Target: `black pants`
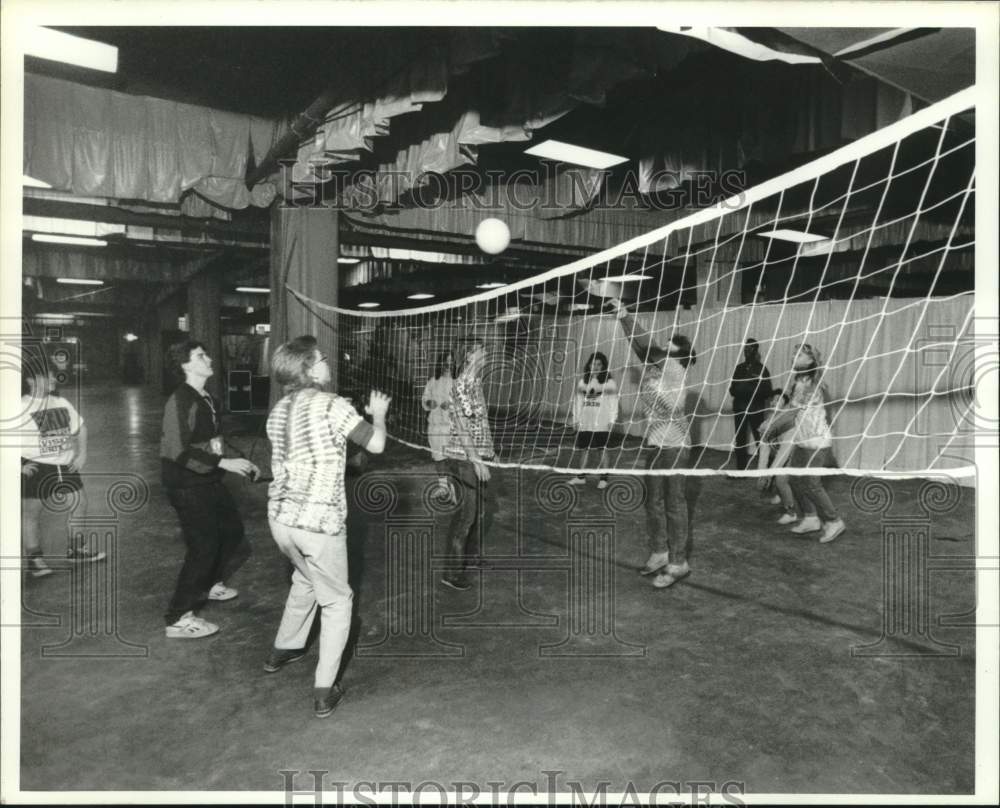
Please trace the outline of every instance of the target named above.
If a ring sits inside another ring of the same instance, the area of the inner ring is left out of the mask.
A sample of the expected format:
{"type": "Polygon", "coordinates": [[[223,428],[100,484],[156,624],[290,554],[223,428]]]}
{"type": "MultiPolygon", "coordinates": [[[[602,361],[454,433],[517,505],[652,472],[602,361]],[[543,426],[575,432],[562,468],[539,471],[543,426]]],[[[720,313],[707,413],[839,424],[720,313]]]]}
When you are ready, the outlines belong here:
{"type": "Polygon", "coordinates": [[[178,514],[186,547],[186,552],[173,597],[165,616],[166,624],[171,625],[187,612],[199,610],[207,600],[209,590],[217,582],[224,581],[236,571],[249,557],[251,550],[245,536],[243,523],[230,491],[220,481],[188,488],[167,489],[169,501],[178,514]]]}
{"type": "Polygon", "coordinates": [[[735,434],[734,443],[736,462],[736,468],[741,470],[749,468],[750,456],[749,448],[751,433],[754,441],[760,442],[761,429],[767,413],[763,408],[753,411],[749,411],[749,405],[739,405],[734,403],[735,434]]]}

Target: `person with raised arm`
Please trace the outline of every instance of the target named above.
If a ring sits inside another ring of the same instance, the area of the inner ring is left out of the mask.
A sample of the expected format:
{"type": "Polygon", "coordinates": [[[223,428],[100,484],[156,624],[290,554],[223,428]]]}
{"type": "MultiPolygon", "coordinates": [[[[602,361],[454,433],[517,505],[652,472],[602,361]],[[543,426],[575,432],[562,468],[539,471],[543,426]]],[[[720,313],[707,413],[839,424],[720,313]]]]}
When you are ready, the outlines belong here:
{"type": "Polygon", "coordinates": [[[318,349],[314,336],[303,336],[284,344],[275,351],[271,365],[273,378],[284,394],[269,414],[266,430],[272,449],[273,481],[269,484],[268,521],[275,543],[294,566],[290,588],[271,652],[263,668],[271,674],[304,656],[306,643],[317,612],[321,611],[318,660],[314,675],[314,714],[318,719],[330,716],[345,694],[337,678],[350,631],[353,597],[348,577],[345,474],[347,442],[353,443],[375,454],[383,452],[386,440],[385,418],[391,398],[381,392],[371,391],[365,411],[373,419],[369,424],[345,398],[326,390],[332,375],[326,357],[318,349]]]}
{"type": "MultiPolygon", "coordinates": [[[[690,420],[685,409],[686,371],[696,360],[696,354],[687,336],[674,333],[666,350],[653,344],[649,334],[638,330],[635,316],[627,311],[619,299],[611,301],[632,350],[643,364],[639,385],[639,400],[648,422],[644,443],[655,451],[649,454],[646,469],[690,469],[690,420]]],[[[650,555],[644,567],[639,570],[642,575],[655,575],[653,586],[666,589],[691,574],[689,559],[693,543],[693,520],[700,487],[699,478],[681,473],[645,476],[647,526],[650,555]]]]}

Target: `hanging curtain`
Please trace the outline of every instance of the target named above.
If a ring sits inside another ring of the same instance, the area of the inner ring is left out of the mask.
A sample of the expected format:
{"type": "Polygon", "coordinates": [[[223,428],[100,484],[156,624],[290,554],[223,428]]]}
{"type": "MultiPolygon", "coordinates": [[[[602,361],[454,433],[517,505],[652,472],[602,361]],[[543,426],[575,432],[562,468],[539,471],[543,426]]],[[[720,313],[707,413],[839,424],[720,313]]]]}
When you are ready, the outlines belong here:
{"type": "Polygon", "coordinates": [[[136,199],[165,203],[178,203],[186,192],[194,192],[210,204],[237,210],[251,205],[265,208],[275,198],[275,187],[269,182],[260,183],[251,191],[246,188],[245,179],[249,149],[265,153],[279,133],[279,125],[248,116],[150,97],[129,95],[29,73],[25,75],[25,124],[24,173],[50,184],[54,188],[78,195],[136,199]]]}

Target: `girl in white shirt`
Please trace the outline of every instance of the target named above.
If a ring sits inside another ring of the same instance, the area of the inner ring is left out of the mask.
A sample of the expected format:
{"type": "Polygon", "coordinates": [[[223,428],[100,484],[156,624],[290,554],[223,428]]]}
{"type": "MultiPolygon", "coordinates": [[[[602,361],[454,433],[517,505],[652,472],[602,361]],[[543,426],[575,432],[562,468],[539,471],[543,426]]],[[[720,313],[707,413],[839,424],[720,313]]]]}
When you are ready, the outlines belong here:
{"type": "MultiPolygon", "coordinates": [[[[792,394],[789,409],[795,413],[794,426],[790,429],[793,448],[789,464],[790,468],[836,468],[837,464],[832,451],[832,435],[829,416],[826,409],[830,396],[822,380],[822,364],[819,352],[808,344],[797,345],[793,363],[792,394]]],[[[799,511],[803,518],[790,531],[799,535],[822,531],[818,541],[825,543],[836,539],[846,528],[823,485],[821,476],[816,475],[802,476],[795,475],[789,478],[799,511]]]]}
{"type": "Polygon", "coordinates": [[[421,399],[423,408],[428,414],[428,443],[439,474],[438,485],[442,492],[453,499],[455,495],[451,488],[445,469],[446,465],[445,451],[450,439],[451,421],[449,411],[454,381],[454,355],[450,350],[439,354],[435,365],[434,376],[427,381],[421,399]]]}
{"type": "MultiPolygon", "coordinates": [[[[598,468],[607,469],[606,449],[612,425],[617,421],[619,400],[617,383],[609,373],[607,357],[603,353],[595,352],[588,359],[575,393],[573,412],[573,424],[577,431],[575,448],[584,451],[582,468],[588,468],[591,451],[600,451],[598,468]]],[[[598,482],[598,488],[604,489],[608,483],[605,473],[598,482]]],[[[585,484],[585,476],[579,475],[570,482],[580,485],[585,484]]]]}

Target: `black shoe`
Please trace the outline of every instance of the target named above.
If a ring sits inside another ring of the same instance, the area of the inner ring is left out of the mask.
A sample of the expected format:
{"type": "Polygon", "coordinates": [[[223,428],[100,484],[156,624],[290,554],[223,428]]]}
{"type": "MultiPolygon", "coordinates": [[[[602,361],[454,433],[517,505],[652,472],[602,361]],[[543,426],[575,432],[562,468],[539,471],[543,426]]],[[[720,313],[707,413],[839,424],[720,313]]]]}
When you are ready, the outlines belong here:
{"type": "Polygon", "coordinates": [[[270,673],[276,672],[286,665],[301,659],[305,654],[305,649],[281,649],[273,648],[269,657],[263,667],[265,672],[270,673]]]}
{"type": "Polygon", "coordinates": [[[457,591],[467,591],[471,586],[465,578],[451,578],[445,577],[441,579],[441,583],[457,591]]]}
{"type": "Polygon", "coordinates": [[[314,698],[314,714],[316,718],[325,718],[332,714],[344,696],[344,692],[341,686],[335,683],[324,696],[314,698]]]}

